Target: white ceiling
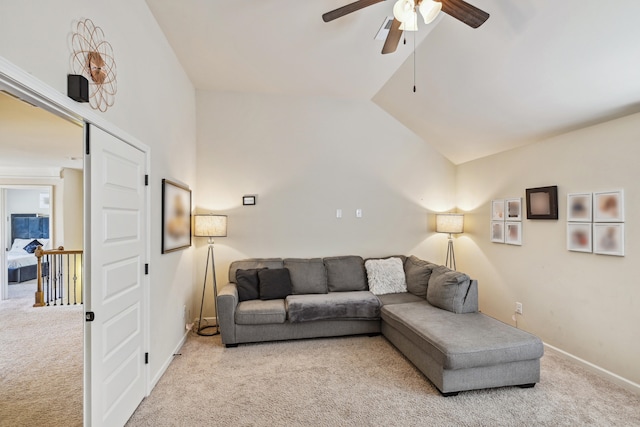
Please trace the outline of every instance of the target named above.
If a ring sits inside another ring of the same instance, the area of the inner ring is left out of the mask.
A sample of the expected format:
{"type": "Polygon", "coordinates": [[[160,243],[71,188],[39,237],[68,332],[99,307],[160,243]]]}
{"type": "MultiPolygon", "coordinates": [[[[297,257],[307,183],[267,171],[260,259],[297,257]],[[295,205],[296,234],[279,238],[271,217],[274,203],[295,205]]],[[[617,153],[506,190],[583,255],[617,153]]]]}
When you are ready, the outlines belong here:
{"type": "Polygon", "coordinates": [[[406,46],[401,43],[396,54],[380,55],[383,43],[373,39],[385,17],[391,15],[392,1],[382,2],[329,23],[323,23],[321,15],[353,0],[328,0],[300,1],[272,0],[241,2],[234,0],[145,0],[197,89],[372,99],[376,103],[457,164],[536,141],[551,135],[640,111],[640,27],[637,23],[640,7],[639,0],[617,0],[613,2],[590,0],[467,0],[472,4],[492,14],[487,22],[475,31],[444,13],[430,26],[422,25],[416,39],[415,63],[417,92],[413,93],[413,34],[408,34],[406,46]]]}
{"type": "Polygon", "coordinates": [[[83,169],[83,131],[81,127],[43,109],[29,104],[0,91],[0,167],[4,170],[15,168],[65,168],[83,169]]]}

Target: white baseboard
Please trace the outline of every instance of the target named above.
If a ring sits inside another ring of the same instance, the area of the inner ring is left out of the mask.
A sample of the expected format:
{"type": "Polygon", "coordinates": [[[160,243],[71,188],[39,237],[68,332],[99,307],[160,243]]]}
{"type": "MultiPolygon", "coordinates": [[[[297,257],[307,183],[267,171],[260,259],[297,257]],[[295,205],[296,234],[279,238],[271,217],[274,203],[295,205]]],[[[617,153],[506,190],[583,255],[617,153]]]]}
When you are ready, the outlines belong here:
{"type": "Polygon", "coordinates": [[[184,344],[188,335],[189,331],[185,331],[184,335],[178,343],[174,350],[171,354],[166,360],[153,378],[148,385],[147,390],[147,396],[149,396],[151,392],[155,387],[168,368],[170,364],[173,360],[175,354],[179,353],[180,350],[184,344]]]}
{"type": "Polygon", "coordinates": [[[560,349],[544,342],[545,347],[564,358],[577,363],[592,372],[636,394],[640,395],[640,385],[623,377],[598,366],[560,349]]]}

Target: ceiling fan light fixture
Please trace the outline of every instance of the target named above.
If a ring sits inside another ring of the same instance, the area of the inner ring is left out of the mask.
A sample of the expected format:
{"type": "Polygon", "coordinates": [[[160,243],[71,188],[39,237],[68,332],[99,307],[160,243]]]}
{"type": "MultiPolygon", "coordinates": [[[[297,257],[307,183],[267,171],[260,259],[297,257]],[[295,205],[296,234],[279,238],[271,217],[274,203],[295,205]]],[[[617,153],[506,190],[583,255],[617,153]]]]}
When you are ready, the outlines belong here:
{"type": "Polygon", "coordinates": [[[423,0],[419,7],[420,12],[423,17],[425,24],[431,23],[438,15],[442,8],[442,3],[431,0],[423,0]]]}
{"type": "Polygon", "coordinates": [[[415,4],[413,0],[399,0],[394,4],[393,11],[394,17],[401,23],[400,30],[407,31],[417,31],[417,14],[415,10],[415,4]]]}

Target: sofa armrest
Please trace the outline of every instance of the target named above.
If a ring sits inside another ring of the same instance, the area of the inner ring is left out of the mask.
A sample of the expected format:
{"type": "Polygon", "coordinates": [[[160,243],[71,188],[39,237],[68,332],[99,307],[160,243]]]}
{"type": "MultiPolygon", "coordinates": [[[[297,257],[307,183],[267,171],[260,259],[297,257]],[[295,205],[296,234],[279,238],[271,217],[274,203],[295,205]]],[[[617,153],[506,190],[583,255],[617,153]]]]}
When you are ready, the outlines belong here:
{"type": "Polygon", "coordinates": [[[463,313],[478,312],[478,284],[477,280],[471,280],[469,288],[466,296],[463,303],[463,313]]]}
{"type": "Polygon", "coordinates": [[[235,313],[238,302],[238,293],[236,283],[228,283],[218,292],[217,301],[217,319],[220,329],[223,344],[236,344],[235,323],[235,313]]]}

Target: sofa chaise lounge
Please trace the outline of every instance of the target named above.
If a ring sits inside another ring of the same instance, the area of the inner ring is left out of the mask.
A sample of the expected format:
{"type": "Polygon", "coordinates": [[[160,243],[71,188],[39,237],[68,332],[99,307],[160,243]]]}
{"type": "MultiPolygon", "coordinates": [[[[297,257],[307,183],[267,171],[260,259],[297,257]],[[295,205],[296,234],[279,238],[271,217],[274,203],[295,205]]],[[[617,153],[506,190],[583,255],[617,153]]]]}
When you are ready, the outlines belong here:
{"type": "Polygon", "coordinates": [[[461,391],[506,386],[532,387],[540,380],[540,359],[543,354],[543,344],[539,338],[478,312],[478,283],[466,275],[412,256],[400,256],[365,260],[358,256],[301,259],[287,258],[250,259],[232,262],[229,269],[229,282],[220,290],[217,300],[217,311],[223,344],[231,348],[243,343],[364,334],[374,335],[381,334],[411,361],[445,396],[456,395],[461,391]]]}

